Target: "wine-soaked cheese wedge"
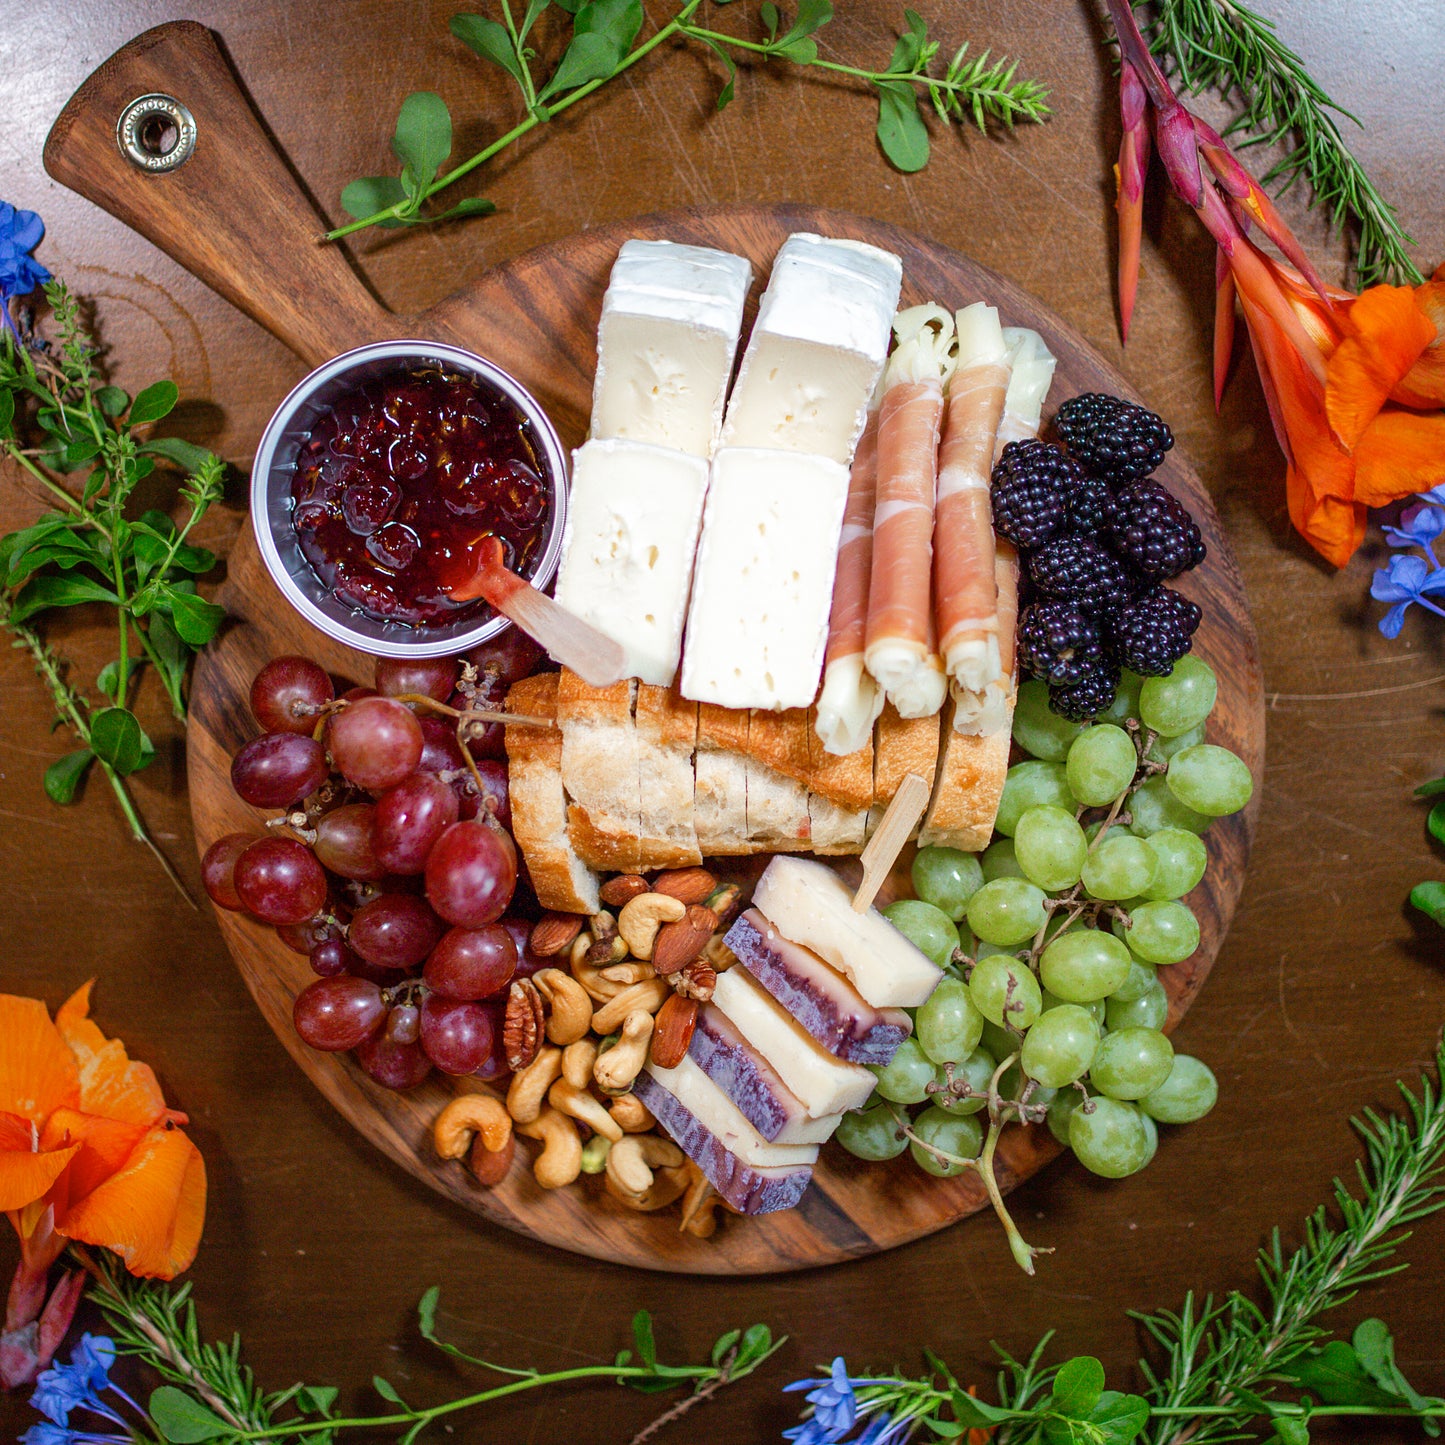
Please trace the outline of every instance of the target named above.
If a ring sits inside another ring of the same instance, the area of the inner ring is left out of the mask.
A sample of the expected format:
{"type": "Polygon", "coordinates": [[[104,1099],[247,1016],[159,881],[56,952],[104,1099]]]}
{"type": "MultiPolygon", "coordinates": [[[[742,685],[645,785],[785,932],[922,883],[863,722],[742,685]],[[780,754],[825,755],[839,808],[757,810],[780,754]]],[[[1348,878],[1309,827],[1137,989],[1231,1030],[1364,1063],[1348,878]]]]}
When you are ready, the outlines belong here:
{"type": "Polygon", "coordinates": [[[888,350],[891,325],[900,294],[902,267],[898,256],[863,243],[796,232],[779,249],[733,389],[722,432],[721,446],[777,448],[821,455],[848,466],[863,428],[868,404],[888,350]]]}
{"type": "Polygon", "coordinates": [[[664,688],[671,683],[678,667],[708,475],[703,458],[633,440],[591,440],[575,453],[563,557],[554,594],[557,602],[623,646],[628,675],[664,688]]]}
{"type": "Polygon", "coordinates": [[[875,1007],[915,1008],[927,1000],[942,977],[941,970],[873,907],[859,914],[852,909],[852,891],[832,869],[811,860],[779,857],[772,860],[754,890],[753,902],[782,936],[806,948],[848,976],[864,999],[875,1007]]]}
{"type": "Polygon", "coordinates": [[[912,1029],[910,1017],[900,1009],[876,1009],[865,1000],[847,978],[810,950],[785,938],[755,907],[741,915],[726,935],[725,943],[754,978],[823,1048],[843,1059],[860,1064],[887,1064],[912,1029]]]}
{"type": "Polygon", "coordinates": [[[794,1207],[808,1186],[819,1146],[769,1144],[692,1061],[686,1057],[676,1069],[662,1069],[651,1064],[635,1081],[632,1089],[669,1135],[700,1168],[721,1197],[743,1214],[760,1214],[794,1207]]]}
{"type": "Polygon", "coordinates": [[[752,273],[750,262],[728,252],[664,241],[630,240],[622,246],[612,271],[600,319],[591,429],[595,438],[629,438],[707,458],[717,440],[752,273]]]}
{"type": "MultiPolygon", "coordinates": [[[[722,1052],[722,1044],[711,1042],[713,1035],[727,1039],[717,1022],[725,1023],[763,1059],[805,1111],[813,1117],[828,1117],[862,1106],[871,1094],[877,1079],[868,1069],[843,1061],[828,1051],[754,979],[746,967],[734,967],[719,975],[712,1002],[701,1011],[693,1037],[692,1054],[721,1086],[717,1074],[701,1056],[722,1052]],[[699,1045],[699,1034],[709,1035],[699,1045]]],[[[763,1125],[750,1114],[753,1123],[766,1135],[763,1125]]]]}

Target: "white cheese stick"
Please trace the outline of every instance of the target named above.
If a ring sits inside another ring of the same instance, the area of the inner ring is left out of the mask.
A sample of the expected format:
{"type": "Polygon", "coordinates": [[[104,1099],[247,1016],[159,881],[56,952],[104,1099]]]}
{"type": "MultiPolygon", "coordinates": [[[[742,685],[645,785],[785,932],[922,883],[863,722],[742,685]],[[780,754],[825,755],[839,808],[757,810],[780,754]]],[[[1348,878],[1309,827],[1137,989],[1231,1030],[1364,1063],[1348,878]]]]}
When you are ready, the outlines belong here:
{"type": "Polygon", "coordinates": [[[999,424],[993,458],[995,462],[1008,442],[1037,437],[1040,428],[1042,407],[1052,383],[1056,361],[1037,332],[1024,328],[1005,327],[1003,336],[1011,369],[1002,418],[999,424]]]}

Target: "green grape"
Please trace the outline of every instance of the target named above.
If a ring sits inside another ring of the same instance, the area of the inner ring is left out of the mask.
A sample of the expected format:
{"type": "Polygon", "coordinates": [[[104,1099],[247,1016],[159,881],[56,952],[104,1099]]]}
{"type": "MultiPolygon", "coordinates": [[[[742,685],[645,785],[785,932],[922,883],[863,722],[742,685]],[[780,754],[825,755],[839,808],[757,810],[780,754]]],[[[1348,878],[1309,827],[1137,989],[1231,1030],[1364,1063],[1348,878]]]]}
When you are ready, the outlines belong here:
{"type": "Polygon", "coordinates": [[[1020,1061],[1024,1070],[1029,1076],[1048,1088],[1063,1088],[1088,1071],[1100,1041],[1098,1024],[1087,1010],[1077,1005],[1063,1004],[1043,1012],[1027,1033],[1021,1048],[1020,1061]]]}
{"type": "Polygon", "coordinates": [[[930,846],[919,850],[912,865],[911,876],[917,897],[940,909],[955,923],[963,918],[968,900],[984,881],[983,871],[977,856],[948,847],[930,846]]]}
{"type": "Polygon", "coordinates": [[[1041,981],[1051,994],[1069,1003],[1088,1003],[1110,995],[1128,975],[1130,963],[1129,950],[1116,936],[1098,929],[1085,928],[1078,931],[1065,933],[1044,948],[1039,960],[1041,981]]]}
{"type": "Polygon", "coordinates": [[[1037,979],[1025,963],[1002,955],[992,955],[979,961],[974,968],[968,986],[974,1005],[987,1020],[997,1025],[1003,1025],[1005,1004],[1007,1000],[1009,1021],[1014,1029],[1027,1030],[1041,1013],[1041,990],[1037,979]]]}
{"type": "Polygon", "coordinates": [[[1147,836],[1146,845],[1155,856],[1156,868],[1153,880],[1140,891],[1142,897],[1151,901],[1165,901],[1181,898],[1201,882],[1207,867],[1208,856],[1206,847],[1196,834],[1184,829],[1167,828],[1147,836]]]}
{"type": "Polygon", "coordinates": [[[887,1104],[879,1104],[857,1112],[846,1113],[840,1121],[834,1136],[844,1149],[858,1158],[871,1161],[887,1160],[898,1156],[907,1148],[909,1141],[900,1129],[896,1111],[890,1109],[887,1104]]]}
{"type": "Polygon", "coordinates": [[[1159,1137],[1156,1121],[1145,1112],[1139,1104],[1141,1121],[1145,1129],[1147,1144],[1147,1152],[1143,1163],[1140,1168],[1145,1168],[1151,1163],[1157,1153],[1159,1137]]]}
{"type": "Polygon", "coordinates": [[[1021,814],[1031,807],[1049,804],[1072,810],[1076,803],[1068,786],[1065,766],[1061,763],[1038,761],[1023,761],[1011,767],[1007,773],[994,824],[996,833],[1012,837],[1021,814]]]}
{"type": "Polygon", "coordinates": [[[1000,1024],[996,1024],[986,1019],[981,1037],[980,1048],[994,1058],[996,1067],[997,1062],[1017,1054],[1021,1040],[1000,1024]]]}
{"type": "Polygon", "coordinates": [[[984,880],[988,882],[997,878],[1024,877],[1023,872],[1017,861],[1013,839],[1009,837],[999,837],[992,842],[980,858],[984,880]]]}
{"type": "Polygon", "coordinates": [[[1188,808],[1210,817],[1222,816],[1238,812],[1248,803],[1253,791],[1253,781],[1247,766],[1239,757],[1227,749],[1209,744],[1200,744],[1177,753],[1170,761],[1166,775],[1167,785],[1175,797],[1188,808]]]}
{"type": "Polygon", "coordinates": [[[1121,1000],[1117,993],[1106,1001],[1106,1026],[1111,1031],[1137,1027],[1161,1029],[1168,1016],[1168,997],[1162,983],[1155,977],[1150,979],[1143,992],[1131,1000],[1121,1000]]]}
{"type": "Polygon", "coordinates": [[[1049,689],[1047,683],[1039,679],[1031,679],[1019,685],[1012,727],[1013,738],[1025,752],[1040,760],[1063,762],[1067,756],[1070,744],[1084,728],[1083,724],[1071,722],[1053,711],[1049,704],[1049,689]]]}
{"type": "Polygon", "coordinates": [[[1170,790],[1165,775],[1157,775],[1149,778],[1138,787],[1130,798],[1129,809],[1131,818],[1130,831],[1143,838],[1162,830],[1179,828],[1201,835],[1212,821],[1210,817],[1197,812],[1181,803],[1170,790]]]}
{"type": "MultiPolygon", "coordinates": [[[[1084,1009],[1095,1021],[1102,1033],[1106,1020],[1106,1000],[1096,999],[1083,1004],[1073,1005],[1084,1009]]],[[[1042,1011],[1046,1011],[1070,1002],[1060,998],[1045,987],[1041,991],[1042,1011]]]]}
{"type": "Polygon", "coordinates": [[[1146,757],[1148,761],[1166,763],[1178,752],[1185,748],[1204,742],[1206,733],[1205,723],[1201,723],[1184,733],[1172,738],[1161,735],[1157,735],[1147,751],[1146,757]]]}
{"type": "Polygon", "coordinates": [[[1133,782],[1138,764],[1138,756],[1134,743],[1127,732],[1112,724],[1099,724],[1087,728],[1070,747],[1066,767],[1066,778],[1070,789],[1079,802],[1089,806],[1103,806],[1109,804],[1133,782]]]}
{"type": "Polygon", "coordinates": [[[956,978],[947,976],[938,985],[928,1000],[917,1009],[915,1035],[922,1050],[934,1063],[957,1062],[968,1058],[978,1044],[985,1020],[972,1002],[967,984],[956,978]]]}
{"type": "Polygon", "coordinates": [[[997,1066],[996,1060],[984,1049],[978,1048],[953,1068],[953,1079],[965,1081],[972,1092],[969,1096],[954,1095],[945,1090],[932,1096],[935,1106],[953,1113],[968,1115],[981,1111],[987,1104],[986,1094],[997,1066]]]}
{"type": "Polygon", "coordinates": [[[1068,1142],[1081,1164],[1092,1173],[1107,1178],[1123,1178],[1143,1168],[1150,1156],[1149,1137],[1141,1111],[1133,1104],[1104,1097],[1092,1098],[1090,1110],[1076,1106],[1068,1120],[1068,1142]]]}
{"type": "Polygon", "coordinates": [[[1160,1030],[1138,1027],[1128,1027],[1108,1032],[1100,1042],[1089,1072],[1090,1081],[1094,1089],[1112,1098],[1128,1100],[1137,1100],[1154,1091],[1169,1077],[1173,1059],[1173,1049],[1168,1039],[1160,1030]]]}
{"type": "Polygon", "coordinates": [[[1100,722],[1122,725],[1129,719],[1138,717],[1140,693],[1144,678],[1128,669],[1123,669],[1113,702],[1099,717],[1100,722]]]}
{"type": "MultiPolygon", "coordinates": [[[[1000,1098],[1006,1100],[1021,1100],[1027,1088],[1029,1104],[1047,1106],[1058,1091],[1054,1088],[1046,1086],[1026,1074],[1016,1059],[1001,1075],[998,1088],[1000,1098]]],[[[1010,1112],[1009,1118],[1017,1117],[1010,1112]]]]}
{"type": "Polygon", "coordinates": [[[1135,955],[1146,962],[1162,966],[1178,963],[1192,955],[1199,945],[1200,933],[1197,919],[1187,905],[1177,901],[1152,901],[1141,904],[1130,911],[1130,925],[1121,925],[1124,940],[1135,955]]]}
{"type": "Polygon", "coordinates": [[[1068,1131],[1070,1118],[1085,1097],[1078,1089],[1067,1088],[1059,1091],[1049,1105],[1046,1120],[1050,1132],[1059,1143],[1067,1147],[1069,1143],[1068,1131]]]}
{"type": "Polygon", "coordinates": [[[868,1065],[877,1077],[877,1092],[885,1099],[900,1104],[915,1104],[923,1102],[927,1096],[927,1086],[938,1078],[937,1070],[916,1039],[911,1037],[904,1040],[888,1065],[868,1065]]]}
{"type": "Polygon", "coordinates": [[[936,964],[941,967],[950,962],[960,943],[958,931],[947,914],[932,904],[918,899],[904,899],[888,905],[881,911],[891,924],[936,964]]]}
{"type": "Polygon", "coordinates": [[[1071,811],[1052,805],[1040,805],[1026,810],[1018,820],[1014,840],[1016,858],[1029,881],[1048,891],[1065,891],[1079,880],[1080,872],[1088,853],[1088,845],[1082,829],[1071,811]]]}
{"type": "Polygon", "coordinates": [[[1141,998],[1150,990],[1151,986],[1158,984],[1156,967],[1131,957],[1129,971],[1126,977],[1112,992],[1108,999],[1122,1003],[1131,1003],[1141,998]]]}
{"type": "Polygon", "coordinates": [[[1113,829],[1095,844],[1082,868],[1082,880],[1087,891],[1095,898],[1116,901],[1140,895],[1153,881],[1157,867],[1156,857],[1145,840],[1123,831],[1113,829]]]}
{"type": "Polygon", "coordinates": [[[1201,659],[1190,653],[1177,660],[1170,675],[1145,679],[1140,694],[1140,717],[1147,727],[1164,736],[1177,736],[1204,722],[1213,708],[1217,693],[1217,681],[1213,669],[1201,659]]]}
{"type": "MultiPolygon", "coordinates": [[[[982,1151],[983,1129],[975,1118],[931,1106],[912,1121],[912,1130],[922,1140],[949,1154],[965,1159],[976,1159],[982,1151]]],[[[968,1166],[939,1159],[916,1140],[911,1140],[909,1149],[915,1161],[927,1172],[938,1177],[951,1177],[962,1172],[968,1166]]]]}
{"type": "Polygon", "coordinates": [[[1154,1119],[1166,1124],[1184,1124],[1194,1122],[1208,1114],[1217,1102],[1218,1088],[1216,1077],[1207,1065],[1194,1056],[1175,1054],[1169,1075],[1163,1083],[1139,1101],[1140,1108],[1154,1119]]]}
{"type": "Polygon", "coordinates": [[[984,884],[968,902],[967,923],[980,941],[1006,947],[1018,945],[1031,938],[1043,926],[1046,916],[1044,906],[1045,894],[1040,888],[1022,879],[1000,878],[984,884]]]}

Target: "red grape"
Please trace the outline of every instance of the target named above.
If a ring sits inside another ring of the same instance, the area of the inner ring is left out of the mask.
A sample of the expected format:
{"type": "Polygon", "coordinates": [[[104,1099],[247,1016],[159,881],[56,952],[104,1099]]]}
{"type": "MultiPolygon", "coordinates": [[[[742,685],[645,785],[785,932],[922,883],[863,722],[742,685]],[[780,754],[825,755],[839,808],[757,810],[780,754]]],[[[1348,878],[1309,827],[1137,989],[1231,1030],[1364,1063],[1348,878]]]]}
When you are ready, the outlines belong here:
{"type": "Polygon", "coordinates": [[[385,989],[393,988],[404,982],[408,976],[406,969],[391,968],[375,965],[365,960],[348,948],[349,958],[346,970],[358,977],[368,980],[385,989]]]}
{"type": "Polygon", "coordinates": [[[298,924],[281,925],[276,929],[281,940],[289,948],[302,955],[309,955],[318,944],[333,939],[344,939],[345,929],[341,921],[333,914],[332,909],[339,905],[331,904],[313,917],[298,924]]]}
{"type": "Polygon", "coordinates": [[[417,772],[380,796],[375,806],[372,833],[373,848],[378,859],[392,872],[405,875],[422,873],[432,846],[445,828],[457,821],[460,811],[455,791],[431,773],[417,772]]]}
{"type": "Polygon", "coordinates": [[[388,698],[374,697],[361,699],[331,717],[326,734],[332,762],[348,781],[371,792],[379,792],[395,785],[415,771],[422,753],[423,737],[418,721],[405,705],[388,698]]]}
{"type": "Polygon", "coordinates": [[[375,687],[382,696],[395,697],[406,694],[419,694],[444,703],[455,687],[460,668],[459,660],[454,658],[411,659],[407,658],[381,658],[376,661],[375,687]]]}
{"type": "Polygon", "coordinates": [[[514,892],[517,873],[517,854],[510,836],[497,827],[481,821],[456,822],[441,833],[426,861],[426,894],[436,912],[449,923],[474,929],[497,920],[504,912],[514,892]]]}
{"type": "Polygon", "coordinates": [[[315,791],[328,778],[330,771],[323,745],[308,736],[281,732],[266,734],[245,744],[232,759],[231,776],[233,788],[242,800],[257,808],[283,808],[315,791]]]}
{"type": "MultiPolygon", "coordinates": [[[[355,971],[353,966],[363,963],[341,937],[320,940],[310,952],[309,961],[314,972],[323,978],[355,971]]],[[[368,977],[367,973],[357,975],[363,977],[368,977]]]]}
{"type": "Polygon", "coordinates": [[[309,849],[299,842],[285,837],[267,837],[251,843],[235,863],[234,878],[236,891],[246,910],[259,919],[272,924],[298,924],[310,919],[321,908],[327,897],[327,883],[323,868],[309,849]]]}
{"type": "Polygon", "coordinates": [[[374,808],[372,804],[354,803],[344,805],[322,816],[316,823],[316,839],[313,847],[318,858],[326,868],[346,879],[376,881],[386,876],[388,869],[376,855],[373,842],[374,808]]]}
{"type": "Polygon", "coordinates": [[[434,1064],[445,1072],[454,1075],[470,1074],[490,1058],[494,1041],[493,1013],[478,1003],[455,1001],[429,993],[421,1007],[420,1034],[421,1046],[434,1064]]]}
{"type": "Polygon", "coordinates": [[[354,702],[366,698],[375,697],[379,695],[375,688],[362,686],[355,686],[345,691],[341,696],[341,701],[354,702]]]}
{"type": "Polygon", "coordinates": [[[257,722],[267,731],[310,735],[314,730],[320,709],[333,700],[334,688],[330,678],[316,662],[300,656],[282,656],[269,661],[254,678],[250,693],[250,705],[257,722]]]}
{"type": "Polygon", "coordinates": [[[449,999],[472,1001],[487,997],[506,987],[517,968],[518,949],[512,936],[503,924],[492,924],[476,929],[453,928],[446,933],[433,949],[423,972],[424,981],[435,992],[449,999]]]}
{"type": "Polygon", "coordinates": [[[509,626],[495,638],[473,649],[467,655],[467,660],[478,666],[484,678],[494,678],[505,686],[509,686],[534,672],[543,655],[541,647],[516,626],[509,626]]]}
{"type": "Polygon", "coordinates": [[[387,1008],[380,989],[373,983],[346,975],[316,979],[298,994],[293,1005],[293,1020],[298,1036],[311,1047],[322,1051],[337,1052],[355,1048],[376,1033],[385,1022],[387,1008]]]}
{"type": "Polygon", "coordinates": [[[514,979],[528,979],[544,968],[557,965],[558,960],[539,956],[531,951],[528,945],[532,924],[524,918],[510,916],[501,920],[501,925],[511,937],[517,953],[517,963],[513,975],[514,979]]]}
{"type": "Polygon", "coordinates": [[[417,1006],[410,1004],[396,1006],[392,1008],[387,1020],[385,1035],[390,1042],[398,1044],[414,1044],[418,1042],[420,1029],[420,1012],[417,1006]]]}
{"type": "Polygon", "coordinates": [[[362,1043],[355,1051],[356,1060],[369,1077],[386,1087],[398,1091],[404,1091],[417,1086],[431,1073],[432,1065],[419,1043],[404,1044],[393,1042],[382,1032],[362,1043]]]}
{"type": "Polygon", "coordinates": [[[452,781],[452,789],[458,793],[461,818],[468,819],[487,814],[510,832],[512,821],[509,794],[509,778],[506,764],[493,759],[480,759],[475,762],[476,770],[482,781],[484,791],[478,792],[477,782],[469,770],[452,781]]]}
{"type": "Polygon", "coordinates": [[[465,761],[460,747],[456,740],[456,725],[448,720],[436,717],[423,717],[419,719],[423,735],[423,750],[417,771],[432,773],[465,768],[465,761]]]}
{"type": "Polygon", "coordinates": [[[245,908],[236,891],[233,877],[235,864],[241,853],[257,839],[256,835],[237,832],[225,835],[210,846],[202,858],[201,869],[203,886],[207,894],[217,906],[233,911],[244,912],[245,908]]]}
{"type": "Polygon", "coordinates": [[[424,961],[445,931],[443,925],[425,901],[411,894],[387,893],[362,907],[352,918],[348,932],[349,945],[363,960],[382,968],[401,970],[414,968],[424,961]]]}
{"type": "MultiPolygon", "coordinates": [[[[502,758],[505,753],[503,724],[472,720],[468,725],[468,734],[465,746],[475,759],[502,758]]],[[[460,709],[474,708],[499,712],[505,711],[507,687],[499,681],[484,676],[478,685],[475,695],[470,698],[458,691],[450,700],[451,705],[460,709]]]]}
{"type": "Polygon", "coordinates": [[[507,1062],[504,1036],[505,1000],[492,1000],[479,1005],[489,1013],[492,1025],[492,1046],[488,1057],[473,1071],[474,1075],[484,1080],[497,1080],[509,1074],[511,1070],[507,1062]]]}

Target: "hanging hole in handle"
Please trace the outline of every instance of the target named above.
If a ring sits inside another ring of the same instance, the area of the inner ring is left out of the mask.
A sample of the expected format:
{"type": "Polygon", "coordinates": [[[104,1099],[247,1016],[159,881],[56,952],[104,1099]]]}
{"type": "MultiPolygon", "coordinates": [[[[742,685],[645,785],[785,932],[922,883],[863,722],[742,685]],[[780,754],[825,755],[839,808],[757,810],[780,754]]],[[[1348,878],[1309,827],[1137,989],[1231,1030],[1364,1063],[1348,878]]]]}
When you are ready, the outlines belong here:
{"type": "Polygon", "coordinates": [[[173,97],[160,93],[152,93],[135,98],[124,108],[117,122],[117,143],[123,155],[139,168],[152,173],[162,173],[174,170],[184,163],[194,149],[197,134],[195,120],[188,108],[173,97]]]}

